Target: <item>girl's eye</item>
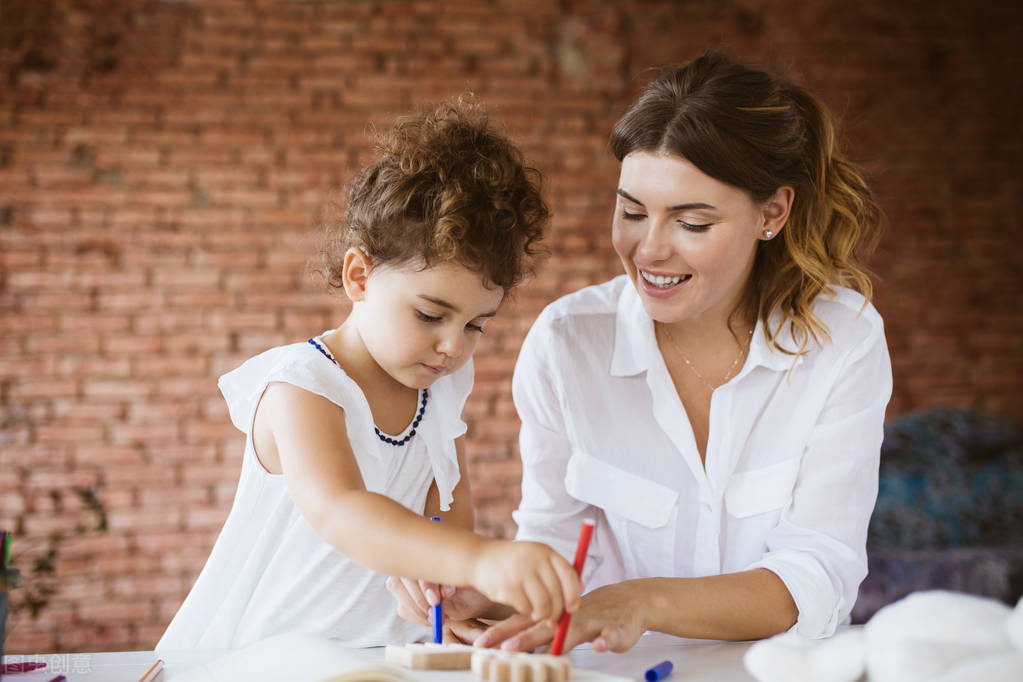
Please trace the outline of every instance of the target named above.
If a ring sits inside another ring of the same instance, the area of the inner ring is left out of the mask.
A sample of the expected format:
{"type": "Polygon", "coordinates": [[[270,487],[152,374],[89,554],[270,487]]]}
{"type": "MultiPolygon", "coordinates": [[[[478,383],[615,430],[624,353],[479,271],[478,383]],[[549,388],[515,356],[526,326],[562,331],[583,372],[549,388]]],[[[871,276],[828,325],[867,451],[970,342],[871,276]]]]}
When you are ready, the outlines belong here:
{"type": "Polygon", "coordinates": [[[642,220],[646,217],[645,214],[639,213],[632,213],[628,211],[623,211],[621,215],[623,219],[631,221],[638,221],[642,220]]]}
{"type": "Polygon", "coordinates": [[[431,323],[440,321],[442,318],[440,317],[428,315],[422,311],[416,310],[416,314],[419,319],[425,322],[431,323]]]}
{"type": "Polygon", "coordinates": [[[706,232],[712,225],[712,223],[704,224],[694,224],[688,223],[684,221],[679,221],[679,224],[686,230],[698,233],[706,232]]]}
{"type": "Polygon", "coordinates": [[[484,333],[483,325],[473,324],[471,323],[466,325],[466,328],[473,332],[484,333]]]}

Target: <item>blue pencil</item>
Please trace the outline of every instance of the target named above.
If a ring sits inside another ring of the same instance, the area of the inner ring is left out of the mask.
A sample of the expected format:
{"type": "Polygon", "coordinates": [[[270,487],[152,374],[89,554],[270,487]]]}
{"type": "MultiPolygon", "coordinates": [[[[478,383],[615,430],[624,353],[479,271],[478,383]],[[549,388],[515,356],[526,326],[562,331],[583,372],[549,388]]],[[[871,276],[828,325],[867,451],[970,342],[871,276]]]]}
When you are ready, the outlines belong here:
{"type": "MultiPolygon", "coordinates": [[[[442,601],[438,601],[438,604],[432,607],[433,623],[433,642],[438,644],[442,643],[443,625],[443,610],[442,601]]],[[[431,521],[440,522],[441,518],[438,516],[431,517],[431,521]]],[[[440,596],[438,593],[438,599],[440,596]]]]}

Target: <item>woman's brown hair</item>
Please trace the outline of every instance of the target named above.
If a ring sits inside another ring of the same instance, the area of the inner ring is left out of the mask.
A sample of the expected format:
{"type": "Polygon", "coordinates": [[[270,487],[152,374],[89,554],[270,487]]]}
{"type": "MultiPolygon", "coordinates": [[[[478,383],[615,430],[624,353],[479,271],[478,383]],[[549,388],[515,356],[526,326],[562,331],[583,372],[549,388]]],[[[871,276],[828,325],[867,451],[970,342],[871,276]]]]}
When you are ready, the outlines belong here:
{"type": "Polygon", "coordinates": [[[811,308],[816,297],[834,284],[856,290],[869,301],[873,292],[870,275],[862,263],[876,245],[881,233],[881,213],[863,177],[836,147],[834,122],[826,108],[811,93],[787,80],[745,66],[714,50],[681,67],[663,69],[616,125],[609,144],[618,161],[633,151],[667,152],[685,158],[709,176],[745,191],[756,203],[763,203],[784,185],[795,189],[789,218],[779,238],[759,242],[749,286],[739,309],[763,320],[769,344],[784,352],[803,352],[811,339],[828,338],[829,330],[811,308]],[[785,349],[779,343],[779,335],[787,323],[799,349],[785,349]],[[775,329],[769,327],[769,318],[777,310],[782,319],[775,329]]]}
{"type": "Polygon", "coordinates": [[[483,107],[468,94],[418,116],[399,119],[377,144],[379,158],[365,167],[349,186],[343,216],[327,226],[324,273],[329,286],[341,289],[344,255],[352,246],[362,249],[375,264],[426,266],[453,260],[480,274],[484,281],[509,291],[531,270],[534,256],[542,252],[539,242],[550,213],[540,193],[540,173],[524,164],[520,150],[491,125],[483,107]]]}

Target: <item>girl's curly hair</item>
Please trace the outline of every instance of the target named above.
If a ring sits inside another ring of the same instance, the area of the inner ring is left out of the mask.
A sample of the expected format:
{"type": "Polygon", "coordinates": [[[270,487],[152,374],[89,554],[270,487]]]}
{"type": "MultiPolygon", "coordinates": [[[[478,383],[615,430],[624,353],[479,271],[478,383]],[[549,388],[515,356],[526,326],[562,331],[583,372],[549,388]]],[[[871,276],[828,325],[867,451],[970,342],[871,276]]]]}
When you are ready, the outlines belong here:
{"type": "Polygon", "coordinates": [[[350,247],[359,247],[376,263],[425,267],[453,260],[480,274],[486,282],[509,291],[532,271],[534,256],[542,252],[540,241],[550,213],[540,193],[540,172],[524,164],[520,150],[490,124],[486,112],[470,93],[419,116],[400,118],[376,145],[381,157],[364,168],[350,185],[342,219],[328,226],[324,271],[328,286],[341,289],[344,255],[350,247]]]}

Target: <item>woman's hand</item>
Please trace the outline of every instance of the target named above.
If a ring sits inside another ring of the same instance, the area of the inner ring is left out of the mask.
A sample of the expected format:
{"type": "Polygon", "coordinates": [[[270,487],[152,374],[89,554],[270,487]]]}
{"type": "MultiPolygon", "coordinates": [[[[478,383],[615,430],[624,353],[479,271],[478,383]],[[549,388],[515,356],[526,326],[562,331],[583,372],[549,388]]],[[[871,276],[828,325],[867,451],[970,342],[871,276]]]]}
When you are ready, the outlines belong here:
{"type": "Polygon", "coordinates": [[[443,586],[419,580],[389,576],[386,582],[387,589],[398,602],[398,615],[408,621],[426,626],[430,625],[431,608],[443,599],[444,622],[472,619],[487,613],[492,607],[492,603],[475,589],[468,587],[443,586]]]}
{"type": "Polygon", "coordinates": [[[578,605],[582,586],[572,565],[547,545],[535,542],[491,541],[486,544],[479,553],[472,568],[472,584],[484,595],[497,602],[511,607],[521,614],[528,614],[533,621],[556,621],[564,611],[573,612],[578,605]]]}
{"type": "MultiPolygon", "coordinates": [[[[646,591],[641,581],[627,581],[599,588],[583,596],[578,610],[573,614],[564,645],[565,653],[583,642],[591,641],[595,651],[625,652],[633,646],[646,629],[646,591]]],[[[540,646],[550,643],[555,633],[555,628],[548,623],[537,623],[521,615],[516,615],[492,626],[473,643],[477,646],[500,646],[503,650],[520,651],[531,651],[540,646]]]]}

